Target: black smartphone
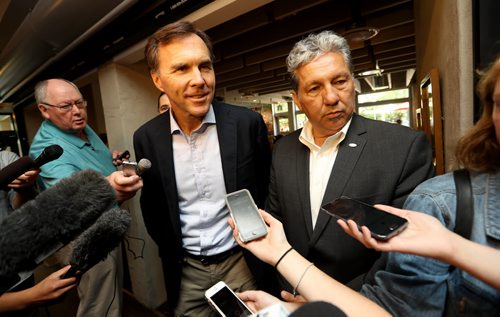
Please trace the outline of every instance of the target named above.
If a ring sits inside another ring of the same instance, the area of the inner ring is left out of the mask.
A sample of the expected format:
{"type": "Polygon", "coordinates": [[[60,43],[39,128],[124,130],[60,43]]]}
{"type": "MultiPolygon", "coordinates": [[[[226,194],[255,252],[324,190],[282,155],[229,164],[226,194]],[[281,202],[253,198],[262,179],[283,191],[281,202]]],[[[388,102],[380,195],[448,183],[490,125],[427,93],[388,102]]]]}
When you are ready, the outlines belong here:
{"type": "Polygon", "coordinates": [[[220,281],[214,285],[209,289],[205,292],[205,296],[211,307],[218,312],[219,315],[225,317],[240,317],[251,316],[253,313],[247,305],[222,281],[220,281]]]}
{"type": "Polygon", "coordinates": [[[242,241],[246,242],[265,236],[267,233],[267,226],[260,214],[256,205],[253,200],[249,190],[244,189],[225,195],[226,202],[230,212],[230,214],[238,230],[239,236],[242,241]]]}
{"type": "Polygon", "coordinates": [[[342,197],[322,206],[321,209],[330,215],[344,220],[346,221],[350,219],[354,221],[358,226],[358,228],[365,226],[370,230],[372,237],[378,240],[387,240],[404,230],[408,224],[407,220],[403,218],[376,208],[370,205],[360,201],[346,197],[342,197]]]}

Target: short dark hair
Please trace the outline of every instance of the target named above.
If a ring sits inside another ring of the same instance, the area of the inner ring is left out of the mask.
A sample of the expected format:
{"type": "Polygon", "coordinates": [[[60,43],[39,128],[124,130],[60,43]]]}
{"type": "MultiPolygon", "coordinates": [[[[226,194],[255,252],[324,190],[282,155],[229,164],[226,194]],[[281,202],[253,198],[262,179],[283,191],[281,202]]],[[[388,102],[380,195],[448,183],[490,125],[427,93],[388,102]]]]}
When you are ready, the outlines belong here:
{"type": "Polygon", "coordinates": [[[158,105],[158,110],[160,107],[160,100],[163,95],[166,95],[165,92],[161,92],[158,97],[157,103],[158,105]]]}
{"type": "Polygon", "coordinates": [[[148,38],[147,44],[145,48],[145,55],[148,67],[150,72],[157,72],[158,68],[158,52],[160,45],[165,45],[175,39],[181,38],[193,34],[199,36],[203,41],[209,50],[211,59],[214,59],[212,44],[208,36],[202,31],[194,27],[192,23],[184,21],[179,21],[174,23],[168,24],[158,30],[148,38]]]}

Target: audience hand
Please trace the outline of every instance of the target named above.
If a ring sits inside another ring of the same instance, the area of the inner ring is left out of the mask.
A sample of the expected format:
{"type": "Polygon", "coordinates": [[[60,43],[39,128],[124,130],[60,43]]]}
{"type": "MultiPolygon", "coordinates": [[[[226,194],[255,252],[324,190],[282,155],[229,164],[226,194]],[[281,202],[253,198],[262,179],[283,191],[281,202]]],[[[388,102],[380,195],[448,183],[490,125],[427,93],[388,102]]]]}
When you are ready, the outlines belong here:
{"type": "Polygon", "coordinates": [[[361,227],[361,232],[353,220],[346,222],[342,220],[337,220],[337,222],[343,229],[348,234],[359,241],[368,248],[372,248],[379,251],[390,252],[400,252],[413,254],[440,259],[445,258],[452,251],[448,242],[452,233],[445,228],[438,219],[424,213],[400,209],[383,205],[375,205],[375,207],[404,218],[408,220],[408,227],[400,233],[387,241],[378,241],[371,237],[369,229],[365,226],[361,227]]]}
{"type": "Polygon", "coordinates": [[[261,260],[269,264],[273,265],[278,261],[279,257],[291,247],[286,238],[282,223],[263,210],[259,210],[264,220],[268,226],[268,234],[264,237],[245,243],[241,241],[238,235],[238,231],[234,224],[232,218],[227,219],[229,224],[233,230],[233,235],[238,244],[252,253],[261,260]]]}
{"type": "Polygon", "coordinates": [[[63,268],[51,274],[30,289],[33,294],[34,304],[39,305],[52,301],[57,299],[71,289],[76,287],[78,280],[76,277],[72,277],[63,279],[61,278],[69,269],[72,265],[68,265],[63,268]]]}
{"type": "Polygon", "coordinates": [[[248,291],[242,292],[237,294],[250,308],[253,312],[257,312],[263,309],[275,304],[280,303],[284,306],[287,311],[291,312],[295,310],[306,302],[296,303],[290,303],[284,302],[273,296],[263,291],[256,291],[250,290],[252,291],[248,291]]]}
{"type": "Polygon", "coordinates": [[[18,177],[8,185],[8,187],[16,190],[30,188],[28,187],[33,187],[40,172],[40,169],[33,169],[35,170],[30,170],[24,173],[18,177]]]}
{"type": "Polygon", "coordinates": [[[63,268],[51,274],[34,286],[25,290],[5,293],[0,296],[0,313],[21,310],[31,307],[49,303],[58,299],[67,292],[76,286],[78,281],[76,277],[73,277],[65,279],[61,279],[61,276],[67,272],[71,266],[68,265],[63,268]]]}
{"type": "Polygon", "coordinates": [[[293,294],[287,291],[283,290],[282,290],[280,294],[283,300],[289,303],[294,303],[303,304],[307,303],[307,301],[303,296],[299,295],[294,296],[293,294]]]}
{"type": "Polygon", "coordinates": [[[128,160],[130,157],[130,153],[129,155],[128,151],[121,151],[114,150],[112,153],[112,161],[113,165],[118,166],[120,166],[123,162],[124,159],[128,160]],[[122,158],[120,158],[121,155],[125,153],[126,152],[126,155],[122,158]]]}
{"type": "Polygon", "coordinates": [[[135,175],[131,175],[127,176],[121,171],[116,171],[106,177],[109,182],[116,192],[118,202],[122,202],[127,200],[133,197],[139,189],[141,189],[143,185],[143,182],[140,176],[135,175]]]}

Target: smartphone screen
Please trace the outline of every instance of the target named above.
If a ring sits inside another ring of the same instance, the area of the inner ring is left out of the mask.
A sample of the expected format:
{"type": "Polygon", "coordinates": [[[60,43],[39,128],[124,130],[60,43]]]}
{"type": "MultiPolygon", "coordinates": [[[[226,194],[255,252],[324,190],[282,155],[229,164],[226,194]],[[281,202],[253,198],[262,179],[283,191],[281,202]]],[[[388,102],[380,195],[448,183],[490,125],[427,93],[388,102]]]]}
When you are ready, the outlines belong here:
{"type": "Polygon", "coordinates": [[[408,223],[406,219],[389,213],[376,208],[368,204],[346,197],[341,197],[323,206],[322,205],[322,210],[335,217],[345,220],[352,219],[361,229],[361,226],[365,226],[371,231],[373,238],[380,240],[387,240],[405,229],[408,223]]]}
{"type": "Polygon", "coordinates": [[[237,296],[224,282],[219,282],[208,290],[205,294],[211,305],[218,311],[221,316],[232,317],[243,317],[252,315],[253,313],[237,296]]]}
{"type": "Polygon", "coordinates": [[[226,195],[226,202],[232,217],[238,229],[240,237],[243,242],[247,242],[266,235],[267,233],[267,226],[263,220],[253,200],[249,191],[244,189],[226,195]]]}

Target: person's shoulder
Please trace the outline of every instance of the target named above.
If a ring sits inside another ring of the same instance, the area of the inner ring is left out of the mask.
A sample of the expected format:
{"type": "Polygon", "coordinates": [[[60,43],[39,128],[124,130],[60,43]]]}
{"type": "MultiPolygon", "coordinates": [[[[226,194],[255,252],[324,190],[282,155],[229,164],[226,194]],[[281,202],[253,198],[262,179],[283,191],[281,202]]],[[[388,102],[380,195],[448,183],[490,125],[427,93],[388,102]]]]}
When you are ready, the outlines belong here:
{"type": "Polygon", "coordinates": [[[13,162],[20,158],[19,157],[16,153],[10,151],[2,150],[0,152],[0,165],[1,163],[2,167],[8,165],[13,162]]]}
{"type": "Polygon", "coordinates": [[[412,193],[412,195],[416,195],[423,194],[434,196],[440,195],[444,193],[456,193],[454,178],[453,177],[453,171],[445,174],[436,176],[432,178],[426,180],[417,186],[412,193]]]}
{"type": "Polygon", "coordinates": [[[170,119],[169,115],[170,111],[167,111],[154,117],[148,121],[142,124],[134,133],[135,134],[139,134],[144,133],[151,130],[156,130],[158,126],[163,126],[167,124],[169,124],[170,119]]]}
{"type": "Polygon", "coordinates": [[[299,137],[301,133],[302,129],[299,129],[281,137],[276,141],[274,145],[276,153],[277,152],[281,151],[285,151],[285,152],[289,150],[291,146],[303,146],[303,144],[299,141],[299,137]]]}
{"type": "Polygon", "coordinates": [[[244,106],[235,105],[221,102],[213,102],[212,104],[215,114],[226,113],[230,115],[235,116],[241,118],[256,118],[260,117],[260,114],[244,106]]]}
{"type": "Polygon", "coordinates": [[[353,122],[357,122],[364,125],[368,129],[372,130],[392,133],[415,134],[424,133],[422,132],[403,125],[392,123],[387,122],[379,120],[376,120],[364,117],[360,115],[353,115],[353,122]]]}

